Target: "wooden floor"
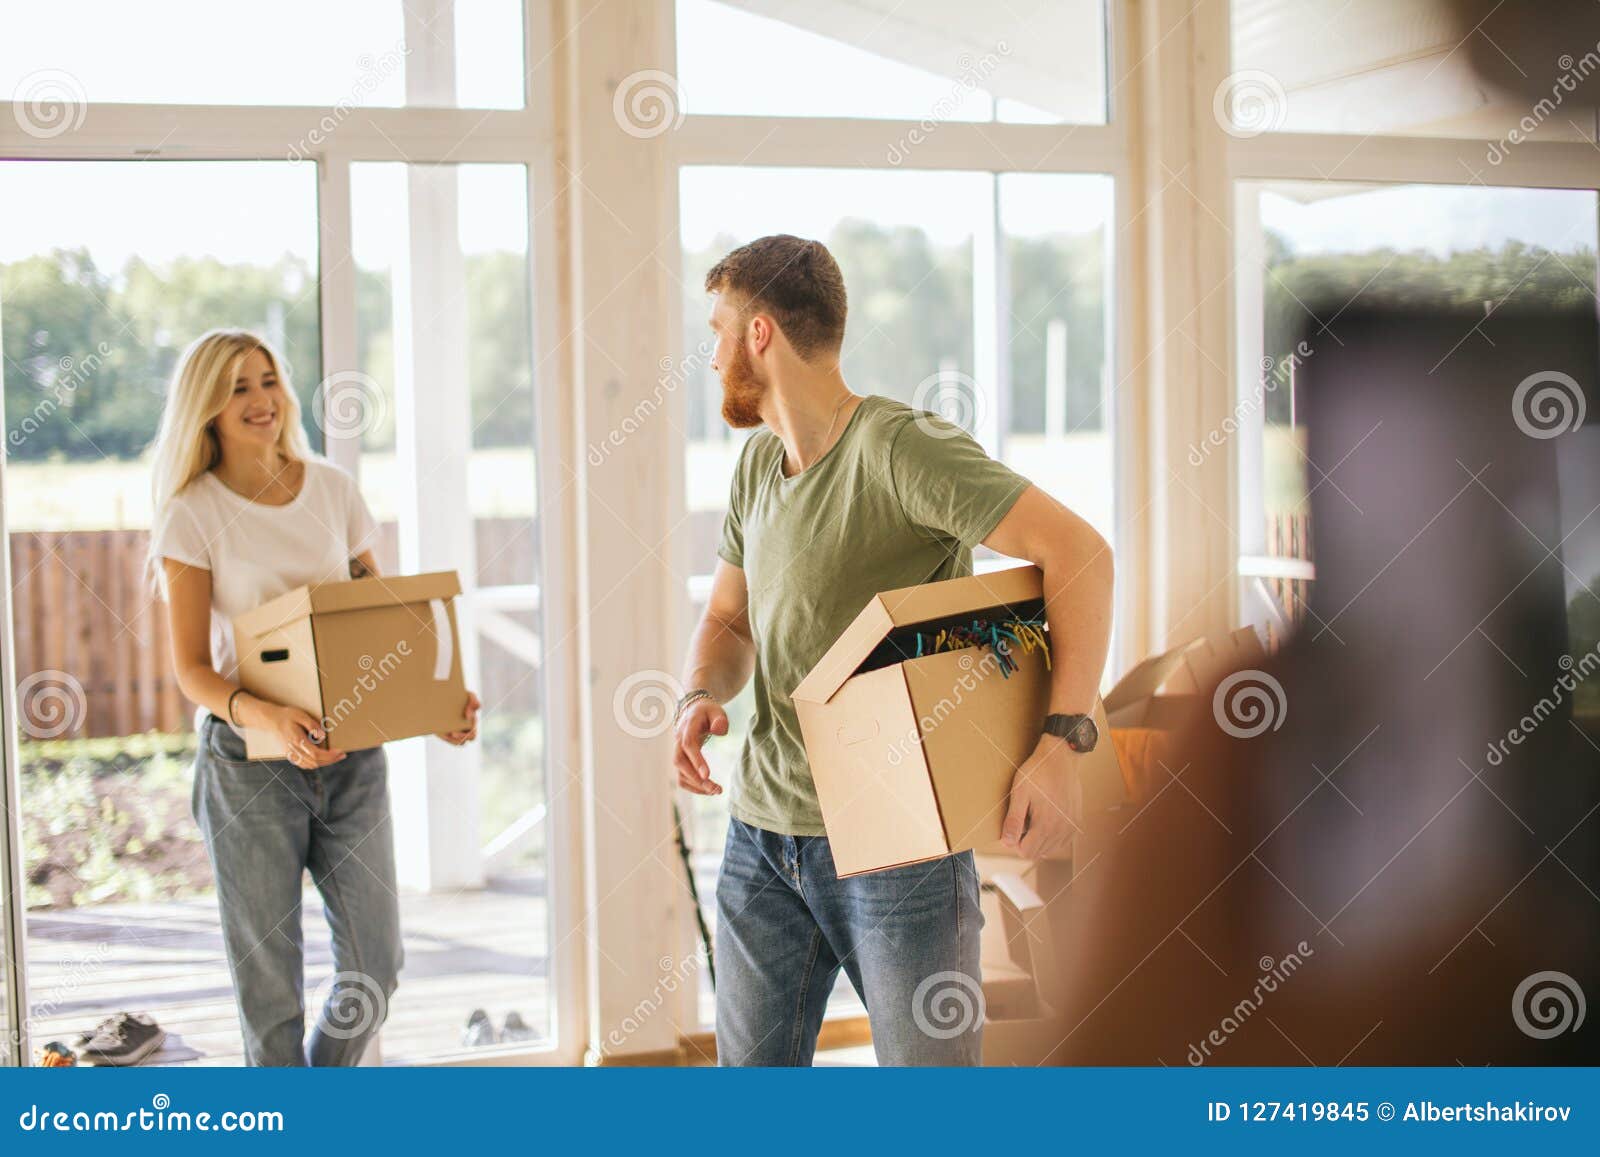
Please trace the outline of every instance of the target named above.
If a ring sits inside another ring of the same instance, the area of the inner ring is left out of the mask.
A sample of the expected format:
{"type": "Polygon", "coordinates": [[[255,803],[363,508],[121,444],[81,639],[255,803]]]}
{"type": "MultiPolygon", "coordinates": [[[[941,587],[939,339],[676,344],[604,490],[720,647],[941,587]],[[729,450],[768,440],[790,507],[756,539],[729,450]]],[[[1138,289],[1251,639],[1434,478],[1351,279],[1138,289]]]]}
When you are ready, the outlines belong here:
{"type": "MultiPolygon", "coordinates": [[[[34,1051],[51,1039],[67,1042],[120,1010],[150,1014],[175,1038],[147,1064],[238,1065],[243,1059],[234,996],[223,954],[216,900],[208,898],[182,902],[114,905],[32,913],[28,919],[27,965],[34,1051]]],[[[406,963],[382,1036],[382,1055],[385,1063],[426,1061],[464,1052],[459,1038],[471,1009],[486,1008],[497,1025],[514,1009],[537,1031],[545,1031],[548,994],[548,913],[542,876],[500,879],[484,890],[433,895],[403,895],[401,900],[406,963]]],[[[319,896],[308,888],[304,903],[307,999],[333,971],[328,931],[319,896]]]]}
{"type": "MultiPolygon", "coordinates": [[[[151,1014],[169,1032],[169,1044],[145,1063],[163,1065],[240,1065],[243,1057],[233,990],[224,957],[215,897],[187,901],[113,905],[33,912],[28,916],[27,961],[33,1052],[54,1039],[71,1046],[76,1036],[119,1011],[151,1014]]],[[[485,890],[401,896],[405,965],[381,1038],[383,1063],[426,1063],[470,1056],[459,1039],[471,1010],[484,1007],[498,1027],[513,1009],[536,1031],[545,1033],[548,1022],[548,910],[542,874],[495,879],[485,890]]],[[[319,895],[308,886],[303,899],[307,1008],[319,985],[333,972],[329,935],[319,895]]],[[[862,1016],[865,1010],[842,972],[829,1003],[828,1016],[862,1016]]],[[[714,894],[716,857],[697,855],[694,869],[703,899],[714,894]]],[[[714,998],[701,969],[700,1018],[708,1026],[714,1018],[714,998]]]]}

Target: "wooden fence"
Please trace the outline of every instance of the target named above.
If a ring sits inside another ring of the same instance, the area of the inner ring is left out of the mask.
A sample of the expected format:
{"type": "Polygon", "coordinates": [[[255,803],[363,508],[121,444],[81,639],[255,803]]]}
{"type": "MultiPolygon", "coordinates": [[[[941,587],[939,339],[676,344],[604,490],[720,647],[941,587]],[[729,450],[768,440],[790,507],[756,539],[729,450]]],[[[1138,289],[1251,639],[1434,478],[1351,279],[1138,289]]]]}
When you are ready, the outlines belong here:
{"type": "MultiPolygon", "coordinates": [[[[125,736],[149,731],[182,732],[191,729],[194,707],[181,694],[172,671],[165,609],[145,581],[144,563],[149,533],[143,530],[16,532],[9,537],[19,706],[24,738],[56,739],[125,736]]],[[[476,521],[479,586],[532,584],[539,573],[538,536],[532,519],[496,518],[476,521]]],[[[537,710],[539,682],[523,661],[485,639],[480,648],[480,673],[485,701],[501,710],[537,710]]],[[[398,527],[392,522],[381,525],[376,554],[385,572],[394,573],[398,558],[398,527]]],[[[510,616],[528,630],[539,633],[537,613],[513,611],[510,616]]]]}

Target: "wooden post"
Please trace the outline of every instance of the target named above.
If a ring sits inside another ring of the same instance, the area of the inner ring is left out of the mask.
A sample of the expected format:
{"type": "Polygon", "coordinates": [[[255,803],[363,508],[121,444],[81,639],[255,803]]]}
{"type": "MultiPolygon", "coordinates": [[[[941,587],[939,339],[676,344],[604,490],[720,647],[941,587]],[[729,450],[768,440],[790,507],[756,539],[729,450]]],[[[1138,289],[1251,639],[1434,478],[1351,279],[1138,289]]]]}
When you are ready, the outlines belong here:
{"type": "MultiPolygon", "coordinates": [[[[468,482],[472,429],[467,380],[466,270],[460,249],[458,171],[453,165],[409,165],[406,170],[405,245],[400,247],[392,284],[397,462],[407,488],[398,498],[401,570],[408,573],[445,569],[459,570],[464,594],[456,603],[460,643],[468,686],[479,685],[472,593],[476,586],[476,552],[468,482]]],[[[422,890],[482,886],[483,880],[479,838],[479,749],[475,744],[457,748],[429,736],[388,745],[399,883],[422,890]]],[[[455,103],[452,0],[406,5],[407,102],[448,107],[455,103]]]]}
{"type": "Polygon", "coordinates": [[[1232,405],[1230,318],[1233,258],[1229,222],[1233,216],[1226,133],[1213,114],[1213,101],[1196,99],[1196,93],[1212,94],[1224,80],[1230,55],[1228,9],[1224,0],[1155,0],[1136,8],[1141,56],[1136,69],[1142,130],[1136,203],[1146,206],[1138,222],[1143,235],[1145,315],[1132,361],[1143,368],[1143,386],[1149,398],[1148,515],[1144,525],[1150,570],[1150,643],[1154,649],[1195,635],[1222,632],[1234,625],[1239,585],[1226,580],[1234,570],[1236,554],[1229,454],[1213,453],[1194,466],[1189,454],[1228,418],[1232,405]]]}
{"type": "Polygon", "coordinates": [[[569,1],[563,6],[566,138],[572,151],[566,174],[570,223],[571,348],[578,447],[608,444],[613,430],[633,429],[599,465],[580,454],[573,483],[579,505],[578,643],[583,676],[578,685],[585,809],[586,1025],[591,1062],[677,1049],[678,1027],[663,974],[663,946],[674,944],[683,887],[673,851],[669,736],[666,729],[625,728],[617,698],[641,680],[656,680],[667,696],[682,655],[675,654],[676,616],[684,599],[684,578],[662,562],[674,528],[672,487],[664,481],[683,468],[678,413],[657,413],[634,429],[634,408],[651,399],[680,314],[670,284],[677,265],[676,174],[665,151],[681,100],[665,73],[673,59],[670,5],[619,0],[569,1]],[[665,121],[634,120],[629,95],[647,85],[665,121]]]}

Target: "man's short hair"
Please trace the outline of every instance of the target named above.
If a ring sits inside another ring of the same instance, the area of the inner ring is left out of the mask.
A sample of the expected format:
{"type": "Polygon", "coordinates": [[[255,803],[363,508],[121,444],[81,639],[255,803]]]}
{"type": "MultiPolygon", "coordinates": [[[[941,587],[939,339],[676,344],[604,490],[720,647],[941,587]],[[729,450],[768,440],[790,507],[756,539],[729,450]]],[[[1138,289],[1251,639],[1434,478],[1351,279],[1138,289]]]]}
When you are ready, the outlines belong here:
{"type": "Polygon", "coordinates": [[[712,267],[705,279],[706,292],[736,295],[741,314],[757,311],[770,313],[797,353],[808,361],[821,354],[836,354],[842,346],[847,310],[847,296],[842,274],[833,256],[821,242],[782,234],[763,237],[730,252],[712,267]]]}

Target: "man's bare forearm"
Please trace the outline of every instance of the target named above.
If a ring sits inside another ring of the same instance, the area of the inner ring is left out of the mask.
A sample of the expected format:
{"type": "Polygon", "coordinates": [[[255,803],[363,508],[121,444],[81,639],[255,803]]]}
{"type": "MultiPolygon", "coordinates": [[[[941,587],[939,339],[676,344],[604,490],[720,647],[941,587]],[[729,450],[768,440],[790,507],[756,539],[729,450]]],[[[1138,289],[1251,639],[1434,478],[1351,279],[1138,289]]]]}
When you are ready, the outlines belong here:
{"type": "Polygon", "coordinates": [[[1113,569],[1110,549],[1101,542],[1087,558],[1082,551],[1052,551],[1042,563],[1046,618],[1050,628],[1052,677],[1049,713],[1090,714],[1107,659],[1111,629],[1113,597],[1113,569]]]}
{"type": "Polygon", "coordinates": [[[1088,714],[1092,709],[1108,653],[1113,609],[1114,567],[1110,546],[1087,522],[1037,488],[1030,485],[983,542],[997,552],[1034,563],[1041,569],[1046,618],[1050,629],[1052,685],[1048,712],[1055,714],[1088,714]]]}
{"type": "Polygon", "coordinates": [[[709,691],[718,703],[726,703],[735,697],[750,678],[754,667],[755,651],[753,642],[739,627],[708,612],[701,620],[691,637],[683,682],[684,690],[703,689],[709,691]]]}

